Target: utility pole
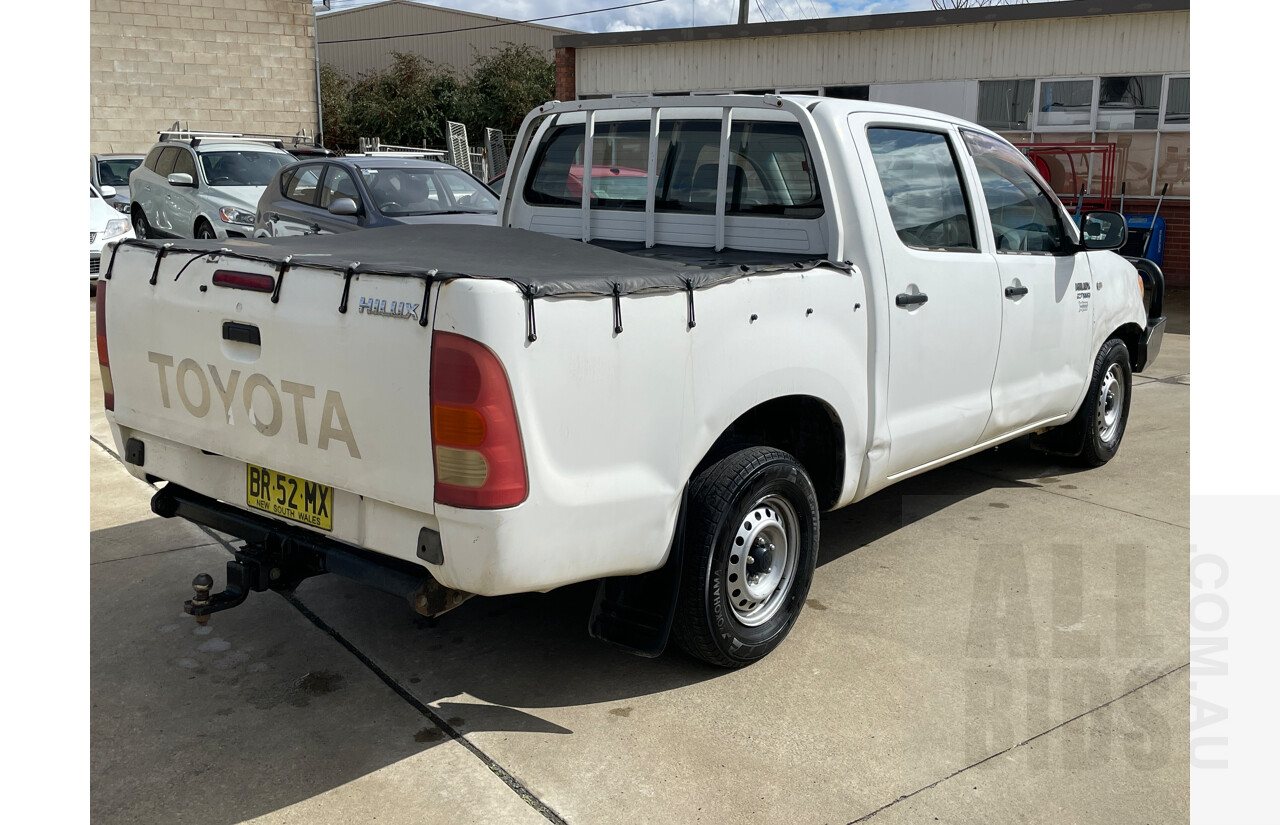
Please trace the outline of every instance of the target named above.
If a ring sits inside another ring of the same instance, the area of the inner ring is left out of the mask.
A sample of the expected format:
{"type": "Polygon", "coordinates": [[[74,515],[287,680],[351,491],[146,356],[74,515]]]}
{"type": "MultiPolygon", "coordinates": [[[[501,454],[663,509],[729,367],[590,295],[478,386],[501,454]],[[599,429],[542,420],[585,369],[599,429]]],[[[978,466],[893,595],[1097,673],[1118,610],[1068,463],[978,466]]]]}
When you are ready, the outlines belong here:
{"type": "Polygon", "coordinates": [[[738,19],[737,21],[738,25],[744,25],[748,23],[749,0],[739,0],[738,19]]]}

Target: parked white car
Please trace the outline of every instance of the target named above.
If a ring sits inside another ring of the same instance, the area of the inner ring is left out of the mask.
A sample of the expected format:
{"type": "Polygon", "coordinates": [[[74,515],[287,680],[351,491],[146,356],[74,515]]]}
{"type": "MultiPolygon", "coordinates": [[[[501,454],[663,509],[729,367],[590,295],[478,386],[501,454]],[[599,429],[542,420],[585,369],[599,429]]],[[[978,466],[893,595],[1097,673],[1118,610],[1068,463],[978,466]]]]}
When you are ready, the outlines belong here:
{"type": "Polygon", "coordinates": [[[100,189],[110,187],[114,189],[115,195],[106,199],[116,210],[128,215],[130,202],[129,176],[144,160],[144,155],[122,154],[90,154],[90,183],[100,189]]]}
{"type": "Polygon", "coordinates": [[[221,239],[251,237],[258,202],[277,169],[296,160],[293,155],[273,145],[248,139],[190,137],[185,139],[162,133],[162,140],[151,149],[143,163],[130,175],[132,224],[138,237],[221,239]]]}
{"type": "Polygon", "coordinates": [[[106,186],[100,190],[90,185],[90,254],[89,277],[91,283],[97,281],[99,276],[101,254],[106,243],[136,237],[128,219],[108,203],[116,194],[114,187],[106,186]]]}

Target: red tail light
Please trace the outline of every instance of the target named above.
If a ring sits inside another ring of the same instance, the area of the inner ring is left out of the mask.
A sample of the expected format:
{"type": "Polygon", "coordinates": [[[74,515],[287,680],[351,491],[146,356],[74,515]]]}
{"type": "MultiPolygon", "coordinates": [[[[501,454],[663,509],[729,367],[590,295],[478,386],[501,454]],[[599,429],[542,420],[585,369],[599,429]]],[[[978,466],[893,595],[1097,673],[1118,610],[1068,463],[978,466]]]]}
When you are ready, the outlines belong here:
{"type": "Polygon", "coordinates": [[[503,365],[492,351],[476,341],[457,334],[436,331],[432,344],[430,393],[435,480],[435,499],[438,504],[479,509],[512,507],[527,499],[528,483],[524,455],[510,385],[503,365]]]}
{"type": "Polygon", "coordinates": [[[95,310],[96,345],[104,396],[104,405],[107,410],[114,410],[114,391],[111,376],[106,331],[106,295],[108,281],[100,279],[96,285],[95,310]]]}

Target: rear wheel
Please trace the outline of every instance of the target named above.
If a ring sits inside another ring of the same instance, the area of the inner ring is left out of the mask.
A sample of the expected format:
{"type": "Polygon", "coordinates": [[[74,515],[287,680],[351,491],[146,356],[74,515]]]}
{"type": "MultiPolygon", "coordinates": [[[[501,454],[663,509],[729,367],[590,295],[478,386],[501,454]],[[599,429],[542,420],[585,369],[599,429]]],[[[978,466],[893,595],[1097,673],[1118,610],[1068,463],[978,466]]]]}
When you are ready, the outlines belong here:
{"type": "Polygon", "coordinates": [[[150,227],[141,206],[135,205],[133,208],[131,217],[135,234],[138,239],[146,239],[150,237],[150,227]]]}
{"type": "Polygon", "coordinates": [[[693,480],[690,488],[681,586],[673,635],[679,645],[694,656],[714,665],[733,668],[745,666],[767,655],[786,637],[799,615],[808,592],[816,562],[820,514],[813,485],[803,467],[790,455],[774,448],[754,447],[736,452],[708,467],[693,480]]]}

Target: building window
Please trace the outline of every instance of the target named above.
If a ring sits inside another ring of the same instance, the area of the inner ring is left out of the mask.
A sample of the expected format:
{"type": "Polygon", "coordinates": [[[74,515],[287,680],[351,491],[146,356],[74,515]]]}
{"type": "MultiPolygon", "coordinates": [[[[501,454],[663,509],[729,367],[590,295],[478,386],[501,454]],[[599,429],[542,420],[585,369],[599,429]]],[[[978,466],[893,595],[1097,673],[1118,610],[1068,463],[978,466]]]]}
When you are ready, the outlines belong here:
{"type": "Polygon", "coordinates": [[[1167,94],[1162,125],[1166,128],[1189,128],[1189,102],[1190,90],[1189,77],[1183,76],[1169,77],[1167,85],[1167,94]]]}
{"type": "Polygon", "coordinates": [[[1159,75],[1129,76],[1102,77],[1099,86],[1099,98],[1096,128],[1100,130],[1154,130],[1158,126],[1160,102],[1163,78],[1159,75]]]}
{"type": "Polygon", "coordinates": [[[979,82],[978,109],[977,121],[981,125],[994,130],[1021,131],[1030,129],[1030,122],[1035,80],[995,80],[979,82]]]}
{"type": "Polygon", "coordinates": [[[1037,80],[1036,129],[1075,127],[1091,128],[1093,120],[1094,91],[1096,78],[1063,80],[1037,80]]]}

